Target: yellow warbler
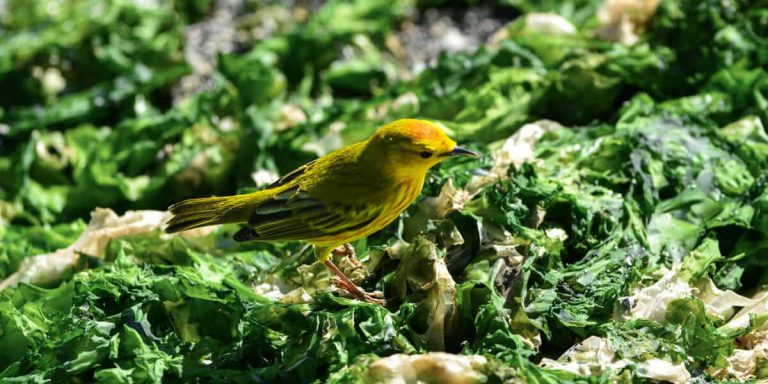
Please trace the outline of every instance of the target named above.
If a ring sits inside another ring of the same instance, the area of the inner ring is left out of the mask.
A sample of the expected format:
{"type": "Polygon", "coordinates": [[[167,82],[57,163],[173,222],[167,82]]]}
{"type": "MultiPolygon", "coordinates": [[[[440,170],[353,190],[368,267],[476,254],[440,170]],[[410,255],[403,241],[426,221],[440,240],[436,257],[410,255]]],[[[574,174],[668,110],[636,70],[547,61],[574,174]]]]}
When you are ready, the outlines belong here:
{"type": "Polygon", "coordinates": [[[173,216],[168,222],[165,230],[170,233],[214,224],[233,223],[247,223],[234,236],[235,241],[274,241],[301,240],[313,245],[316,258],[327,265],[340,278],[340,285],[357,298],[373,302],[382,303],[353,284],[330,260],[330,253],[341,246],[349,253],[352,249],[347,243],[371,234],[385,227],[412,203],[421,192],[427,171],[436,164],[452,156],[477,156],[473,152],[458,146],[433,122],[414,119],[401,119],[380,127],[368,140],[337,150],[297,168],[263,190],[243,195],[190,199],[172,205],[169,209],[173,216]]]}

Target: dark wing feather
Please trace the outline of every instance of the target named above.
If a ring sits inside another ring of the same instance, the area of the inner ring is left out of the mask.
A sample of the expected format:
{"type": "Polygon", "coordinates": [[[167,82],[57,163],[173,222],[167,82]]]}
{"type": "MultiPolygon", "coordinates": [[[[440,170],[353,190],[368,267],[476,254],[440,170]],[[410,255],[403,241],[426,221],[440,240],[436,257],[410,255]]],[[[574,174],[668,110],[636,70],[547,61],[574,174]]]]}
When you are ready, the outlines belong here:
{"type": "Polygon", "coordinates": [[[378,216],[378,212],[364,209],[355,209],[355,207],[329,206],[310,196],[297,186],[286,190],[265,201],[256,208],[249,219],[248,225],[250,230],[243,229],[241,234],[234,239],[238,241],[253,240],[303,240],[319,238],[343,233],[358,230],[372,223],[378,216]]]}
{"type": "Polygon", "coordinates": [[[290,172],[268,186],[267,189],[275,188],[284,185],[302,175],[307,171],[313,167],[317,159],[316,159],[309,162],[290,172]]]}

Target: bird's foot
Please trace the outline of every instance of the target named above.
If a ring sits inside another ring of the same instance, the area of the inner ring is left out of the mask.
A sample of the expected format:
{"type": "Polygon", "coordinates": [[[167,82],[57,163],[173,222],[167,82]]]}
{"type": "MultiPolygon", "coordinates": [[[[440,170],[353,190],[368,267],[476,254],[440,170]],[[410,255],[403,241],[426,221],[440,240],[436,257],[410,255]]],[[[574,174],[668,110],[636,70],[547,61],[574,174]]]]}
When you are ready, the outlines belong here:
{"type": "Polygon", "coordinates": [[[352,297],[356,299],[383,306],[387,303],[383,298],[383,293],[379,292],[369,293],[365,291],[356,285],[333,264],[332,260],[327,260],[325,264],[337,277],[336,285],[346,291],[352,297]]]}
{"type": "Polygon", "coordinates": [[[356,257],[356,253],[353,247],[350,243],[346,243],[332,250],[332,254],[340,256],[346,256],[352,265],[356,268],[363,268],[363,264],[356,257]]]}
{"type": "Polygon", "coordinates": [[[370,303],[376,304],[382,306],[386,306],[386,301],[382,291],[367,292],[361,288],[353,284],[348,286],[343,280],[340,279],[336,281],[336,285],[344,290],[344,293],[352,298],[370,303]]]}

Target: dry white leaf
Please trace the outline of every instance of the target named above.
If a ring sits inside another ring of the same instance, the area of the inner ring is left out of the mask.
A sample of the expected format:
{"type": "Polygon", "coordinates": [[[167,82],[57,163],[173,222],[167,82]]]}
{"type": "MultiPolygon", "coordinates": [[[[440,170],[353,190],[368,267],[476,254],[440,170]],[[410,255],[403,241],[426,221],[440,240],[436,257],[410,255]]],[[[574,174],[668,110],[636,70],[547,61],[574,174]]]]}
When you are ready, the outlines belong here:
{"type": "MultiPolygon", "coordinates": [[[[768,364],[768,330],[763,329],[751,332],[739,338],[739,343],[743,348],[737,349],[727,358],[728,364],[725,368],[715,369],[710,368],[706,371],[716,379],[721,380],[735,379],[743,382],[749,380],[754,379],[759,376],[758,372],[768,364]]],[[[762,292],[759,295],[764,297],[766,293],[762,292]]]]}
{"type": "Polygon", "coordinates": [[[569,22],[566,18],[554,13],[530,13],[525,15],[525,25],[526,29],[537,32],[550,35],[557,36],[572,35],[576,33],[576,29],[574,25],[569,22]]]}
{"type": "MultiPolygon", "coordinates": [[[[0,291],[22,282],[26,283],[41,284],[51,283],[59,280],[62,275],[74,268],[81,254],[85,254],[96,257],[103,257],[105,249],[112,239],[150,232],[160,228],[167,219],[168,212],[162,211],[128,211],[122,216],[118,216],[110,209],[98,208],[91,212],[91,220],[87,228],[74,243],[67,247],[50,253],[28,257],[23,260],[18,270],[0,283],[0,291]]],[[[189,233],[185,235],[195,235],[189,233]]]]}
{"type": "Polygon", "coordinates": [[[547,368],[566,371],[580,375],[599,375],[609,369],[613,371],[619,371],[631,364],[635,366],[638,376],[656,380],[682,384],[687,382],[691,376],[683,362],[673,364],[667,361],[654,358],[639,362],[634,362],[624,359],[617,360],[615,353],[605,339],[595,336],[591,336],[582,342],[572,347],[557,360],[542,358],[541,365],[547,368]]]}
{"type": "Polygon", "coordinates": [[[427,354],[412,355],[396,354],[376,361],[372,363],[365,374],[365,382],[384,384],[429,383],[457,384],[480,383],[485,381],[486,377],[483,372],[487,364],[487,358],[477,355],[460,355],[438,352],[425,353],[427,354]]]}
{"type": "Polygon", "coordinates": [[[679,265],[675,265],[671,270],[666,271],[662,277],[653,284],[639,290],[628,298],[622,299],[632,305],[626,312],[619,315],[619,319],[627,320],[630,319],[641,318],[663,323],[670,303],[677,299],[692,297],[694,292],[693,288],[686,282],[679,279],[677,275],[679,270],[679,265]]]}
{"type": "Polygon", "coordinates": [[[655,12],[660,0],[605,0],[601,5],[597,13],[597,19],[601,26],[597,33],[602,38],[607,40],[619,42],[623,44],[630,45],[634,44],[639,41],[640,36],[645,26],[649,21],[655,12]]]}

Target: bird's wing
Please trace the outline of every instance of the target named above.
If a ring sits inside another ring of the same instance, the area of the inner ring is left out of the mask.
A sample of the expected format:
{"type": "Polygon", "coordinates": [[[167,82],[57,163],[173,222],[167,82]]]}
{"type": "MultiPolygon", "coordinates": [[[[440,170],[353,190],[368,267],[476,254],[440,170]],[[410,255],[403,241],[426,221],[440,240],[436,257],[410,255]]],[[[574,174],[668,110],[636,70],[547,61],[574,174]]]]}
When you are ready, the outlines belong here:
{"type": "Polygon", "coordinates": [[[362,207],[345,206],[336,204],[332,205],[326,204],[310,196],[296,186],[279,193],[259,205],[252,214],[248,223],[252,231],[246,231],[238,236],[235,240],[305,240],[331,236],[358,230],[372,223],[378,217],[380,212],[362,207]]]}
{"type": "Polygon", "coordinates": [[[290,172],[268,186],[267,189],[276,188],[287,184],[295,179],[300,176],[304,174],[315,166],[317,159],[315,159],[301,166],[290,172]]]}

